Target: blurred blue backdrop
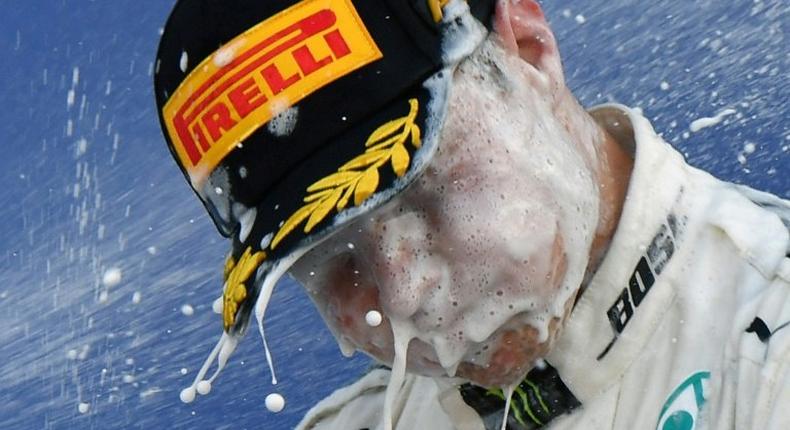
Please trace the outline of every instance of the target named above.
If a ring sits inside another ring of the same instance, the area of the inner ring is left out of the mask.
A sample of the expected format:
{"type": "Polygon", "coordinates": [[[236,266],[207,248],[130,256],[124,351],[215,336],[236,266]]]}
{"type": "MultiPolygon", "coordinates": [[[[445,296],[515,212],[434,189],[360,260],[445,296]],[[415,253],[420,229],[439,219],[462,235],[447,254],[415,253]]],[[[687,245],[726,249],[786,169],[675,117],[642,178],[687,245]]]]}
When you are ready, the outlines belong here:
{"type": "MultiPolygon", "coordinates": [[[[302,290],[290,280],[279,285],[267,319],[267,331],[280,383],[272,388],[258,336],[247,337],[210,394],[187,406],[178,400],[179,390],[188,385],[221,330],[219,318],[211,312],[211,303],[220,292],[221,270],[227,245],[220,239],[167,152],[156,117],[151,82],[158,37],[173,0],[8,0],[0,17],[0,151],[0,351],[0,429],[223,429],[290,429],[314,402],[355,378],[368,366],[367,358],[344,359],[302,290]],[[275,415],[264,408],[264,397],[275,390],[287,400],[285,411],[275,415]],[[102,278],[111,268],[121,270],[121,282],[104,284],[102,278]],[[86,414],[78,410],[80,402],[89,405],[86,414]]],[[[613,100],[641,108],[659,132],[694,164],[730,180],[790,197],[790,133],[787,129],[790,57],[787,37],[790,3],[782,0],[719,0],[647,2],[632,0],[562,1],[544,3],[564,55],[567,81],[586,106],[613,100]],[[727,108],[736,111],[715,126],[692,132],[689,127],[694,119],[713,116],[727,108]]]]}

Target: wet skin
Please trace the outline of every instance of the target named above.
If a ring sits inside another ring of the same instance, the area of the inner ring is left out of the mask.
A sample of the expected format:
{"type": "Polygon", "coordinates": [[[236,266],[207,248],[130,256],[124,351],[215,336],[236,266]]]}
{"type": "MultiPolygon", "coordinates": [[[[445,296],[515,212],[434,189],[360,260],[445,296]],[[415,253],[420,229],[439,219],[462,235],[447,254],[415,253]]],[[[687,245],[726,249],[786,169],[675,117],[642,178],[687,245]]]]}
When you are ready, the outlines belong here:
{"type": "MultiPolygon", "coordinates": [[[[391,319],[408,320],[424,336],[409,343],[407,366],[410,371],[430,375],[445,374],[430,337],[459,338],[463,357],[455,375],[485,386],[501,386],[518,381],[548,351],[576,294],[559,294],[568,264],[562,216],[563,205],[549,182],[556,180],[555,166],[542,160],[540,165],[555,173],[524,174],[535,163],[528,145],[551,145],[553,140],[536,135],[565,128],[545,123],[539,118],[523,120],[515,132],[501,126],[507,110],[532,110],[529,106],[512,107],[507,81],[480,83],[481,69],[489,66],[484,59],[476,66],[463,67],[457,75],[438,152],[423,175],[391,202],[349,225],[302,258],[290,272],[304,285],[337,339],[390,365],[394,354],[391,319]],[[370,310],[379,310],[385,318],[379,327],[367,326],[364,316],[370,310]],[[488,329],[474,335],[462,332],[469,322],[488,329]],[[516,308],[510,303],[532,296],[531,306],[516,308]],[[478,305],[484,301],[493,304],[481,312],[478,305]],[[501,115],[491,113],[502,109],[501,115]]],[[[584,157],[567,148],[547,154],[576,161],[572,165],[584,166],[584,157]]]]}
{"type": "Polygon", "coordinates": [[[420,178],[391,202],[358,219],[309,252],[292,267],[291,273],[306,289],[340,344],[362,351],[390,366],[394,358],[393,322],[402,327],[404,321],[418,336],[409,343],[407,369],[417,374],[458,376],[483,386],[506,386],[518,382],[550,350],[582,289],[583,277],[594,272],[617,226],[633,160],[584,111],[565,86],[554,40],[536,2],[499,2],[494,26],[498,29],[479,51],[456,71],[438,152],[420,178]],[[366,325],[365,314],[371,310],[379,310],[385,319],[377,328],[366,325]],[[453,360],[439,364],[450,343],[453,360]]]}

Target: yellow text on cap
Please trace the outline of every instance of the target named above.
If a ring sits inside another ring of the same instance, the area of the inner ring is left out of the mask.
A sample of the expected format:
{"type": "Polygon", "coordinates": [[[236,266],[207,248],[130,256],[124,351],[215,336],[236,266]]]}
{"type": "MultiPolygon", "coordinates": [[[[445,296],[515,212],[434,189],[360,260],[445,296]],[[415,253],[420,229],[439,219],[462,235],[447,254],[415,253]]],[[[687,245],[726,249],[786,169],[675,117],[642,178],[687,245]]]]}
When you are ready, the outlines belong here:
{"type": "Polygon", "coordinates": [[[168,133],[181,164],[189,174],[193,187],[199,190],[207,177],[226,155],[258,128],[266,123],[274,116],[321,88],[382,56],[353,6],[350,0],[305,0],[263,21],[232,40],[208,57],[189,74],[165,105],[163,112],[168,133]]]}

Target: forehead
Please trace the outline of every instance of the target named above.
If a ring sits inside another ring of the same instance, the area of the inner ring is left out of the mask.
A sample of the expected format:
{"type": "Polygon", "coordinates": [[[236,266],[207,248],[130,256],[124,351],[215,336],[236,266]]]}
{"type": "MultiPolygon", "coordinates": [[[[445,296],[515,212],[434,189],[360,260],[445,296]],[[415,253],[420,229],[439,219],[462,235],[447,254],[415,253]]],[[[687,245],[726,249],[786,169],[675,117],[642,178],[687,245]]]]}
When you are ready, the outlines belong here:
{"type": "MultiPolygon", "coordinates": [[[[372,221],[381,224],[398,216],[403,221],[403,214],[416,211],[422,212],[419,218],[408,223],[409,228],[418,228],[417,221],[427,225],[436,224],[429,217],[446,217],[449,210],[471,213],[481,210],[469,196],[474,195],[480,197],[479,203],[493,195],[497,185],[518,181],[519,159],[508,149],[518,145],[521,140],[516,133],[507,132],[508,91],[513,85],[507,73],[506,55],[495,37],[490,34],[473,54],[462,61],[455,70],[448,94],[447,113],[441,129],[437,150],[420,175],[409,187],[393,196],[388,201],[333,233],[317,246],[318,253],[333,254],[349,252],[348,243],[360,239],[360,232],[370,227],[372,221]]],[[[407,224],[397,223],[401,228],[407,224]]]]}

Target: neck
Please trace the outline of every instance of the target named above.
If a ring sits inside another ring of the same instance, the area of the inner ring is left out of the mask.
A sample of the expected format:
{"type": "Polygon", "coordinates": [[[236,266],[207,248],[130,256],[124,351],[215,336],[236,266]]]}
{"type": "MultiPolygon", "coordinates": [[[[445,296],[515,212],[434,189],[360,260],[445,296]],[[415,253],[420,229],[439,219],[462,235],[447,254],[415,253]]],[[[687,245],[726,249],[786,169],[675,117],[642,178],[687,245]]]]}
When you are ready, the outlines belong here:
{"type": "Polygon", "coordinates": [[[582,285],[582,290],[595,273],[606,254],[620,219],[634,163],[633,157],[601,126],[591,117],[568,89],[560,92],[556,100],[558,115],[565,124],[570,134],[586,151],[588,164],[596,173],[600,199],[599,220],[591,246],[585,280],[582,285]]]}
{"type": "Polygon", "coordinates": [[[599,223],[591,247],[586,279],[588,280],[594,275],[605,256],[618,225],[624,204],[634,164],[634,160],[611,135],[598,125],[599,135],[597,147],[598,183],[600,195],[599,223]]]}

